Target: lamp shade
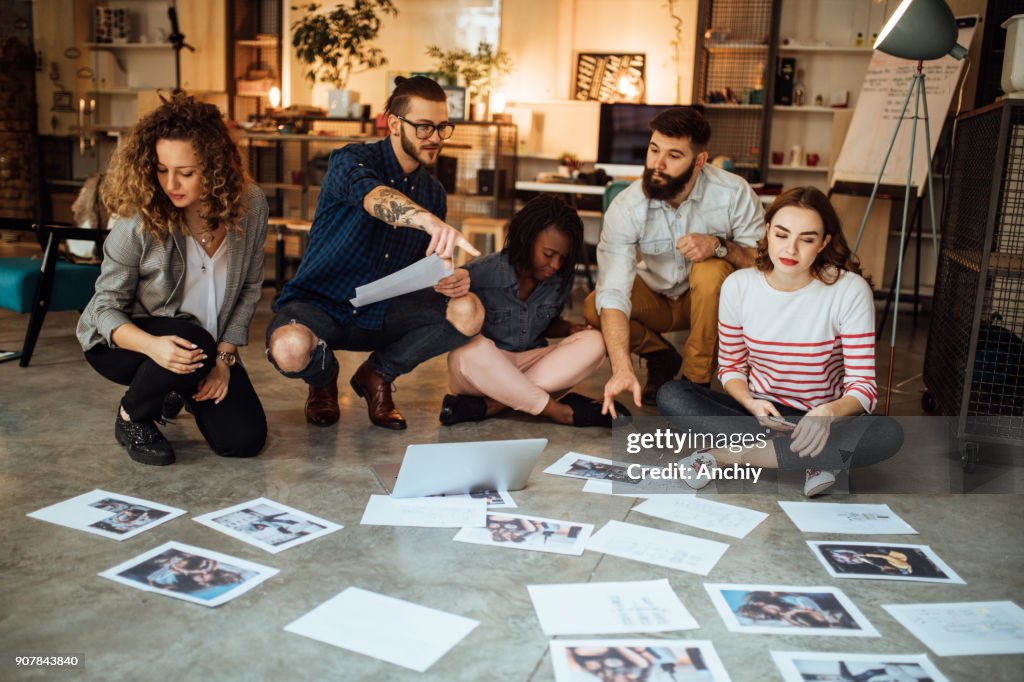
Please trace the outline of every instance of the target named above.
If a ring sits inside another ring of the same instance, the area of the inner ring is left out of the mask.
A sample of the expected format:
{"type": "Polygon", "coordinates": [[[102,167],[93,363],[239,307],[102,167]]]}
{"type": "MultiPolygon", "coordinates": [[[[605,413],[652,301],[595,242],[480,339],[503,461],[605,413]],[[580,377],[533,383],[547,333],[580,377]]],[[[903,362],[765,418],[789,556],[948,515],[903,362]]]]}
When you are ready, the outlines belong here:
{"type": "Polygon", "coordinates": [[[943,0],[903,0],[883,29],[875,43],[874,48],[892,56],[915,60],[927,60],[938,59],[948,54],[960,60],[968,51],[957,43],[958,31],[955,18],[951,10],[943,0]]]}

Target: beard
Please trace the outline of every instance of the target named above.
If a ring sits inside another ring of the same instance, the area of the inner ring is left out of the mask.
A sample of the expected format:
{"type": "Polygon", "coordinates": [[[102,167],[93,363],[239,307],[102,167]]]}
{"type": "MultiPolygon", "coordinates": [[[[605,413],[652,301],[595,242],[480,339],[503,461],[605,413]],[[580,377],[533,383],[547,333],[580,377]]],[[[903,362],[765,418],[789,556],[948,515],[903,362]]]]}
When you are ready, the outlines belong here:
{"type": "Polygon", "coordinates": [[[687,170],[677,176],[664,175],[665,180],[658,183],[654,183],[654,170],[645,167],[642,178],[642,188],[644,193],[649,199],[660,200],[669,200],[676,196],[683,190],[693,177],[695,171],[696,157],[687,170]]]}
{"type": "Polygon", "coordinates": [[[400,130],[400,138],[402,149],[411,157],[415,159],[424,167],[431,169],[435,166],[439,155],[440,143],[435,146],[431,143],[424,142],[418,145],[419,140],[406,135],[404,125],[400,130]],[[434,155],[432,159],[424,150],[423,147],[428,144],[438,150],[438,154],[434,155]]]}

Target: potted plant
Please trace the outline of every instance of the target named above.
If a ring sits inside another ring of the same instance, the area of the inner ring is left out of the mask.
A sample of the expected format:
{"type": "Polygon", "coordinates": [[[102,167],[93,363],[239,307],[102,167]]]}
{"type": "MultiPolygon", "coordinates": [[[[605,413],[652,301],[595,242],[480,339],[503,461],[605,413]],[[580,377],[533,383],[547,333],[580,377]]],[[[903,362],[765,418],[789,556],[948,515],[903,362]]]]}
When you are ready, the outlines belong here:
{"type": "Polygon", "coordinates": [[[338,3],[329,11],[323,11],[320,2],[291,7],[295,10],[305,10],[306,14],[292,24],[292,43],[297,58],[308,66],[305,76],[314,84],[318,81],[330,84],[335,89],[328,92],[328,116],[352,117],[358,95],[345,89],[351,74],[379,67],[387,63],[381,49],[369,44],[379,35],[382,15],[397,16],[398,11],[393,0],[355,0],[351,5],[338,3]]]}
{"type": "Polygon", "coordinates": [[[473,112],[472,120],[482,120],[487,99],[514,67],[511,57],[504,50],[496,50],[490,43],[480,42],[475,53],[465,50],[443,51],[437,46],[428,46],[427,55],[437,60],[435,70],[447,78],[450,84],[456,84],[459,79],[466,88],[473,112]]]}
{"type": "Polygon", "coordinates": [[[570,178],[574,178],[578,176],[579,172],[582,167],[582,164],[577,156],[573,152],[565,151],[559,156],[558,165],[558,174],[570,178]]]}

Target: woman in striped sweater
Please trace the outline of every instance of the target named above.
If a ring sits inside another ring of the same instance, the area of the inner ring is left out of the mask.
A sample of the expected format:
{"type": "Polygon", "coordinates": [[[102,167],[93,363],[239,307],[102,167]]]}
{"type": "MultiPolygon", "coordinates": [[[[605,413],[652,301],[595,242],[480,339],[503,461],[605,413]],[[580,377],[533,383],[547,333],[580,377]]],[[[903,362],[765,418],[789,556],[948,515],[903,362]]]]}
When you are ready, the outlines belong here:
{"type": "MultiPolygon", "coordinates": [[[[780,195],[766,212],[766,233],[759,243],[755,267],[737,271],[726,279],[720,295],[718,374],[727,396],[683,380],[668,383],[658,393],[658,407],[666,415],[682,418],[692,428],[763,433],[766,426],[779,434],[763,447],[697,452],[679,463],[695,472],[719,464],[747,464],[759,467],[807,470],[804,493],[812,497],[834,484],[837,470],[868,465],[893,456],[903,444],[902,428],[892,419],[869,416],[876,404],[873,296],[844,238],[838,217],[826,196],[813,187],[792,189],[780,195]]],[[[691,487],[704,487],[710,478],[690,478],[691,487]]]]}

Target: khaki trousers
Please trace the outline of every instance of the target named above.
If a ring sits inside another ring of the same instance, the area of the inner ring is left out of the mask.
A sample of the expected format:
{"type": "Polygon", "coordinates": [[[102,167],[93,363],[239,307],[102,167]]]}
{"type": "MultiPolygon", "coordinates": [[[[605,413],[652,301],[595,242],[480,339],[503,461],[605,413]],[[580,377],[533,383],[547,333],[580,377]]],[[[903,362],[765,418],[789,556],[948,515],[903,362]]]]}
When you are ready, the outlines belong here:
{"type": "MultiPolygon", "coordinates": [[[[640,277],[635,278],[631,294],[630,339],[630,350],[641,355],[667,349],[668,343],[660,334],[689,328],[690,333],[682,349],[684,376],[691,381],[704,384],[711,382],[716,351],[719,297],[722,283],[735,268],[723,259],[713,258],[693,265],[689,278],[689,289],[684,295],[674,300],[652,291],[640,277]]],[[[596,292],[592,292],[584,303],[584,317],[591,326],[600,329],[600,319],[595,306],[596,292]]]]}

